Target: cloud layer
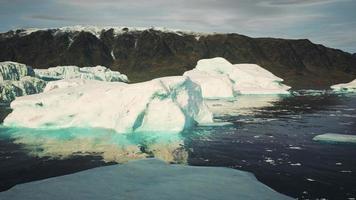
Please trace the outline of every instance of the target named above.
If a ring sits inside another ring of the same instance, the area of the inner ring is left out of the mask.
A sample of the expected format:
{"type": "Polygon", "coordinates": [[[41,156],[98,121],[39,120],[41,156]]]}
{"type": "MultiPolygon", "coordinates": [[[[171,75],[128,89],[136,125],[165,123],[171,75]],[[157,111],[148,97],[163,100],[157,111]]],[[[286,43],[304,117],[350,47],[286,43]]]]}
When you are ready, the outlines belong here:
{"type": "Polygon", "coordinates": [[[308,38],[317,43],[321,43],[331,47],[340,48],[347,51],[356,52],[356,34],[354,26],[356,22],[356,1],[352,0],[259,0],[252,1],[248,0],[177,0],[173,1],[167,0],[100,0],[0,0],[0,31],[6,31],[13,28],[32,27],[53,27],[73,25],[97,25],[134,26],[147,27],[156,26],[197,31],[216,32],[235,32],[257,37],[308,38]]]}

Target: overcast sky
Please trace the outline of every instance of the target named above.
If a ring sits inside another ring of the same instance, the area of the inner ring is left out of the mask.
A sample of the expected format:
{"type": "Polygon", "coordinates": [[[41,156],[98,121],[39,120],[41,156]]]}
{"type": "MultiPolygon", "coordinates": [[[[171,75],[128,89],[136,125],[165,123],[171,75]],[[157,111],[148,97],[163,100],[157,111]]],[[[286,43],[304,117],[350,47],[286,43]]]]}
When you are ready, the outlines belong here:
{"type": "Polygon", "coordinates": [[[74,25],[95,25],[106,26],[111,25],[116,26],[163,27],[186,30],[209,32],[234,32],[254,37],[308,38],[314,42],[341,49],[356,54],[356,0],[99,0],[0,0],[0,31],[4,32],[10,29],[34,27],[38,28],[55,27],[74,25]]]}

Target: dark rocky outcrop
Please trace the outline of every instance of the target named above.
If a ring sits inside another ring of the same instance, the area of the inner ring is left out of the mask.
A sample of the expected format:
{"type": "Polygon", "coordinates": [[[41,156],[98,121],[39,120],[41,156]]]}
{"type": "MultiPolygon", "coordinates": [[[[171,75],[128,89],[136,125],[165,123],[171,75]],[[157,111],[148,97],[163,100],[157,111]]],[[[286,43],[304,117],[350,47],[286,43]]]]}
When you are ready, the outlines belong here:
{"type": "Polygon", "coordinates": [[[257,63],[276,75],[285,79],[285,83],[297,88],[323,88],[339,82],[348,82],[356,77],[356,55],[318,45],[304,39],[294,40],[267,38],[252,38],[237,34],[210,34],[202,35],[179,32],[162,31],[151,29],[140,31],[123,30],[117,35],[113,29],[104,29],[98,37],[89,32],[72,31],[68,32],[53,29],[33,32],[25,35],[22,30],[8,32],[0,34],[0,61],[10,60],[23,63],[40,68],[46,68],[61,65],[70,65],[87,66],[104,65],[128,75],[133,82],[148,80],[157,77],[171,75],[180,75],[185,71],[193,68],[198,60],[204,58],[223,57],[233,63],[257,63]]]}

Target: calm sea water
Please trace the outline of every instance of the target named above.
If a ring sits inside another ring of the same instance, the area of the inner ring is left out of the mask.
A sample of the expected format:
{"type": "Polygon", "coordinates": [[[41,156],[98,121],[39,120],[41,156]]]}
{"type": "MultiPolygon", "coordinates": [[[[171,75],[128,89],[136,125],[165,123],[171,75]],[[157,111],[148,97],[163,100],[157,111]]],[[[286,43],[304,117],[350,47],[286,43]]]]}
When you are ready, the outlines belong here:
{"type": "MultiPolygon", "coordinates": [[[[216,121],[232,123],[224,126],[211,126],[197,127],[193,130],[185,132],[179,135],[151,134],[118,135],[108,130],[76,129],[54,130],[43,130],[17,129],[4,127],[0,127],[0,190],[5,190],[17,184],[34,180],[71,173],[89,168],[146,157],[157,157],[170,162],[181,163],[196,166],[223,166],[252,172],[262,182],[279,192],[301,199],[315,198],[344,199],[356,197],[356,144],[326,143],[312,141],[313,137],[319,134],[332,133],[356,135],[356,95],[334,95],[327,94],[282,96],[244,96],[234,100],[207,101],[207,105],[214,111],[216,121]]],[[[1,107],[0,118],[4,118],[10,110],[5,107],[1,107]]]]}

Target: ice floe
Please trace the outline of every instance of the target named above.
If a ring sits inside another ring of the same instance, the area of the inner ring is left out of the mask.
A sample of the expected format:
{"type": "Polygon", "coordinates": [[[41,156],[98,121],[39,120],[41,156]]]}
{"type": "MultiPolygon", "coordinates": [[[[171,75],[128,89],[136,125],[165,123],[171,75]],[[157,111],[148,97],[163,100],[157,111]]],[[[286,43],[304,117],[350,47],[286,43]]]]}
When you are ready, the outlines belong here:
{"type": "Polygon", "coordinates": [[[21,97],[11,103],[12,113],[8,115],[4,121],[5,125],[26,127],[33,128],[57,128],[80,127],[98,127],[102,128],[113,129],[120,133],[135,132],[179,132],[196,124],[213,123],[212,115],[206,106],[201,95],[201,90],[199,86],[186,77],[179,76],[175,77],[168,77],[155,79],[151,81],[134,84],[128,84],[120,82],[106,82],[91,80],[84,81],[79,79],[61,80],[54,83],[61,86],[56,87],[50,84],[51,89],[45,88],[46,92],[34,95],[21,97]],[[78,86],[71,87],[73,84],[78,86]]]}
{"type": "Polygon", "coordinates": [[[29,200],[34,199],[38,200],[47,199],[55,200],[64,199],[99,199],[103,200],[110,199],[143,199],[147,200],[168,199],[174,200],[177,199],[222,199],[226,200],[233,199],[272,199],[276,200],[283,199],[293,199],[271,189],[257,180],[252,174],[234,169],[214,167],[196,167],[180,165],[169,165],[161,161],[154,159],[144,159],[146,160],[133,161],[120,165],[116,165],[96,168],[73,174],[18,185],[5,192],[0,193],[0,199],[25,199],[29,200]]]}
{"type": "Polygon", "coordinates": [[[341,143],[356,143],[356,135],[337,134],[332,133],[328,133],[324,134],[318,135],[313,138],[313,140],[318,141],[332,142],[341,143]]]}

